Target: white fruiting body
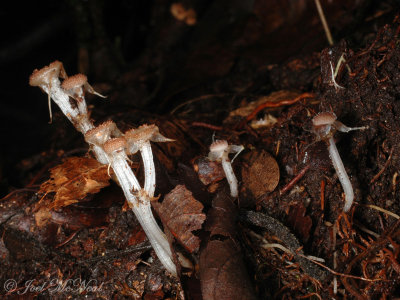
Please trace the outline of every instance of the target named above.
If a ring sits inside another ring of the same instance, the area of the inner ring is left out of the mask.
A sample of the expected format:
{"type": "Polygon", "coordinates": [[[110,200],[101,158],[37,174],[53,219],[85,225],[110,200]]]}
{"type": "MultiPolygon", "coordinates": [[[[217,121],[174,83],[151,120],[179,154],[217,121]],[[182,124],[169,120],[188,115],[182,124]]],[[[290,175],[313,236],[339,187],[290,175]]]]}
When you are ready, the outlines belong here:
{"type": "Polygon", "coordinates": [[[145,173],[145,190],[142,189],[136,177],[127,163],[128,158],[126,152],[127,142],[113,121],[108,121],[95,128],[88,117],[86,104],[84,96],[85,91],[104,97],[95,91],[88,83],[85,75],[79,74],[68,78],[61,62],[56,61],[40,70],[35,70],[30,77],[29,82],[31,86],[38,86],[48,94],[50,118],[52,118],[50,98],[57,104],[68,119],[72,122],[76,129],[84,134],[86,142],[91,145],[97,159],[101,163],[111,166],[123,191],[126,198],[147,236],[161,262],[170,273],[176,276],[177,272],[168,240],[159,227],[152,213],[150,201],[154,197],[155,183],[155,171],[150,141],[162,142],[173,141],[162,136],[155,125],[141,126],[129,141],[130,152],[134,153],[140,150],[143,158],[145,173]],[[65,79],[61,86],[59,78],[65,79]],[[70,102],[70,97],[74,99],[76,103],[70,102]],[[135,142],[135,135],[138,137],[135,142]]]}
{"type": "Polygon", "coordinates": [[[87,107],[82,87],[87,80],[86,76],[82,74],[79,74],[72,76],[64,80],[61,86],[66,94],[76,100],[78,109],[80,114],[87,114],[87,107]]]}
{"type": "Polygon", "coordinates": [[[172,259],[172,253],[166,237],[159,227],[152,213],[151,208],[150,200],[145,194],[141,193],[141,187],[130,167],[127,162],[128,158],[125,152],[127,144],[124,137],[111,139],[104,144],[104,151],[107,153],[110,164],[120,184],[126,198],[148,238],[158,257],[166,269],[171,273],[176,276],[177,272],[176,267],[172,259]]]}
{"type": "Polygon", "coordinates": [[[108,164],[108,158],[102,147],[104,143],[108,141],[111,138],[119,137],[123,134],[119,130],[114,122],[110,121],[106,121],[98,126],[86,132],[86,134],[84,135],[86,142],[92,145],[96,158],[100,163],[104,164],[108,164]]]}
{"type": "MultiPolygon", "coordinates": [[[[75,125],[74,121],[80,113],[77,108],[72,106],[69,101],[69,97],[61,88],[61,83],[59,78],[68,78],[61,62],[55,61],[48,66],[46,66],[39,70],[34,70],[29,79],[29,84],[32,86],[39,86],[42,90],[48,94],[48,101],[50,116],[50,123],[52,118],[51,105],[50,98],[59,106],[61,110],[68,119],[75,125]]],[[[86,130],[86,131],[90,129],[88,124],[82,124],[78,129],[79,131],[86,130]]]]}
{"type": "Polygon", "coordinates": [[[34,70],[29,79],[29,84],[32,86],[37,86],[47,93],[48,95],[50,118],[50,123],[52,118],[51,105],[50,99],[52,99],[60,108],[64,115],[68,118],[78,131],[84,134],[94,127],[88,117],[86,103],[84,97],[84,90],[102,97],[105,97],[94,91],[92,87],[87,83],[87,79],[85,75],[79,74],[68,78],[62,63],[58,61],[54,61],[53,63],[39,70],[34,70]],[[70,96],[76,100],[76,105],[71,104],[69,97],[70,96]],[[62,85],[59,78],[65,79],[62,85]]]}
{"type": "Polygon", "coordinates": [[[345,212],[349,211],[352,205],[354,198],[354,194],[352,186],[349,178],[343,164],[338,151],[333,137],[328,139],[328,148],[330,157],[333,165],[340,181],[345,194],[345,204],[343,209],[345,212]]]}
{"type": "Polygon", "coordinates": [[[154,196],[156,183],[156,176],[154,163],[152,151],[150,141],[155,142],[169,142],[174,140],[169,139],[161,135],[157,126],[153,124],[154,125],[143,125],[136,129],[132,129],[124,133],[128,144],[128,154],[133,154],[140,150],[142,158],[144,167],[145,177],[144,189],[151,200],[154,196]]]}
{"type": "Polygon", "coordinates": [[[317,135],[318,139],[326,140],[328,144],[328,149],[331,160],[343,189],[345,194],[345,200],[344,211],[347,212],[349,211],[353,203],[354,199],[354,193],[352,185],[343,164],[336,146],[333,136],[336,129],[342,132],[348,132],[354,130],[362,130],[368,127],[348,127],[342,123],[336,120],[336,115],[331,112],[324,112],[315,116],[312,121],[313,125],[313,132],[317,135]]]}
{"type": "Polygon", "coordinates": [[[229,153],[236,153],[236,154],[232,161],[236,158],[236,157],[244,148],[243,146],[233,145],[228,145],[228,142],[225,140],[218,140],[210,145],[210,151],[208,156],[209,160],[213,161],[217,161],[221,162],[225,175],[230,187],[230,192],[232,197],[238,197],[238,182],[233,170],[229,157],[229,153]]]}

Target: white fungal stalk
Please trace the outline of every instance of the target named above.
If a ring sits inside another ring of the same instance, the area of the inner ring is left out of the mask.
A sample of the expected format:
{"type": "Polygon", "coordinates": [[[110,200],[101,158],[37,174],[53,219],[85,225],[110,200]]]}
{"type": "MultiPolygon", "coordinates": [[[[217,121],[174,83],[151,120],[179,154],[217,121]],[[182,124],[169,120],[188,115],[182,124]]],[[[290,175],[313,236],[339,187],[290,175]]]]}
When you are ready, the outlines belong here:
{"type": "Polygon", "coordinates": [[[151,200],[154,196],[156,184],[156,176],[155,169],[154,160],[151,147],[150,142],[146,142],[148,143],[144,143],[140,150],[142,158],[145,174],[144,190],[146,191],[151,200]]]}
{"type": "MultiPolygon", "coordinates": [[[[88,117],[86,102],[84,96],[84,90],[97,95],[104,97],[93,90],[93,88],[88,84],[86,75],[80,74],[75,75],[68,78],[62,63],[58,61],[54,61],[50,65],[38,70],[34,70],[29,79],[29,84],[32,86],[38,86],[45,92],[48,94],[50,121],[52,120],[51,103],[51,98],[59,107],[63,113],[71,122],[78,131],[85,135],[89,131],[95,127],[88,117]],[[63,83],[60,82],[60,78],[64,79],[63,83]],[[70,99],[70,97],[74,99],[75,103],[70,99]]],[[[108,164],[107,156],[99,145],[93,144],[93,150],[96,157],[100,163],[108,164]]]]}
{"type": "Polygon", "coordinates": [[[348,212],[353,204],[354,198],[354,193],[352,185],[341,159],[333,137],[335,130],[338,130],[342,132],[348,132],[354,130],[362,130],[368,127],[348,127],[342,123],[336,120],[336,115],[331,112],[323,112],[314,117],[312,121],[313,125],[313,132],[317,135],[318,139],[326,140],[328,144],[328,149],[331,160],[343,189],[344,190],[345,198],[344,212],[348,212]]]}
{"type": "Polygon", "coordinates": [[[228,142],[225,140],[218,140],[210,145],[210,151],[208,156],[209,160],[213,161],[217,161],[221,162],[225,175],[230,187],[230,193],[232,197],[238,197],[238,182],[233,170],[229,157],[229,153],[236,153],[235,157],[231,160],[233,161],[237,156],[244,148],[242,145],[228,145],[228,142]]]}
{"type": "MultiPolygon", "coordinates": [[[[52,99],[59,106],[61,110],[68,119],[75,125],[74,120],[79,116],[79,110],[75,107],[72,106],[69,100],[69,96],[61,88],[61,83],[59,78],[68,78],[61,62],[55,61],[48,66],[46,66],[39,70],[34,70],[29,79],[29,84],[32,86],[37,86],[41,88],[44,92],[48,94],[48,101],[50,117],[50,123],[52,120],[51,104],[50,99],[52,99]]],[[[89,130],[90,125],[86,124],[81,124],[83,125],[76,129],[80,131],[89,130]]]]}
{"type": "Polygon", "coordinates": [[[90,130],[84,135],[86,142],[90,144],[95,154],[96,158],[100,163],[105,164],[109,164],[108,158],[106,154],[103,149],[103,145],[111,138],[119,137],[123,134],[119,130],[116,125],[113,121],[107,121],[94,128],[90,130]]]}
{"type": "Polygon", "coordinates": [[[173,261],[170,246],[166,237],[159,227],[152,213],[150,201],[154,195],[155,183],[155,169],[149,140],[144,140],[142,136],[148,136],[143,134],[143,130],[138,131],[132,130],[127,132],[124,138],[115,123],[111,121],[107,121],[86,133],[85,138],[87,142],[104,150],[106,158],[113,170],[128,202],[132,210],[137,218],[161,262],[170,273],[176,276],[176,267],[173,261]],[[145,185],[148,189],[143,191],[137,179],[128,164],[128,158],[126,152],[129,145],[133,154],[139,150],[141,151],[144,164],[145,174],[145,185]],[[130,138],[128,144],[126,138],[130,138]],[[134,137],[141,137],[136,139],[134,137]]]}
{"type": "Polygon", "coordinates": [[[151,206],[149,198],[141,193],[142,189],[139,183],[127,162],[128,158],[125,152],[126,144],[125,138],[116,138],[110,140],[104,144],[104,151],[107,153],[110,164],[123,190],[125,196],[143,229],[145,232],[152,246],[161,262],[168,271],[175,276],[177,275],[176,267],[172,259],[172,253],[166,237],[159,227],[151,211],[151,206]]]}
{"type": "Polygon", "coordinates": [[[96,92],[87,81],[87,77],[83,74],[77,74],[64,80],[61,86],[65,93],[72,98],[76,100],[77,105],[80,115],[87,116],[87,107],[85,99],[85,91],[94,94],[103,98],[107,98],[106,97],[96,92]]]}
{"type": "Polygon", "coordinates": [[[156,184],[156,176],[154,163],[152,151],[150,141],[155,142],[169,142],[174,140],[169,139],[160,134],[157,126],[153,124],[151,125],[143,125],[136,129],[132,129],[124,133],[128,144],[128,154],[133,154],[140,150],[142,158],[144,167],[145,177],[144,190],[147,194],[151,200],[154,196],[156,184]]]}
{"type": "Polygon", "coordinates": [[[345,204],[343,208],[344,212],[348,212],[353,204],[354,196],[352,185],[343,164],[341,159],[333,137],[328,139],[328,148],[330,157],[333,165],[343,188],[345,195],[345,204]]]}
{"type": "Polygon", "coordinates": [[[230,187],[230,192],[232,197],[238,197],[238,182],[233,170],[231,163],[228,157],[224,157],[221,162],[225,175],[230,187]]]}
{"type": "Polygon", "coordinates": [[[142,189],[136,177],[127,163],[128,158],[126,152],[127,142],[113,121],[108,121],[95,128],[89,119],[84,95],[85,91],[103,97],[90,86],[85,75],[79,74],[68,78],[61,62],[55,61],[48,66],[33,72],[29,80],[30,85],[39,87],[48,94],[50,121],[52,117],[50,99],[53,99],[77,130],[83,133],[87,142],[91,145],[97,159],[101,164],[108,164],[113,169],[119,183],[123,190],[125,196],[161,262],[168,271],[176,277],[177,273],[169,243],[165,235],[159,227],[152,213],[150,200],[154,197],[155,185],[155,171],[150,141],[160,142],[173,141],[162,136],[155,125],[144,125],[131,134],[130,144],[131,154],[140,150],[143,158],[145,173],[145,190],[142,189]],[[59,78],[65,79],[61,85],[59,78]],[[75,104],[70,98],[74,98],[75,104]]]}

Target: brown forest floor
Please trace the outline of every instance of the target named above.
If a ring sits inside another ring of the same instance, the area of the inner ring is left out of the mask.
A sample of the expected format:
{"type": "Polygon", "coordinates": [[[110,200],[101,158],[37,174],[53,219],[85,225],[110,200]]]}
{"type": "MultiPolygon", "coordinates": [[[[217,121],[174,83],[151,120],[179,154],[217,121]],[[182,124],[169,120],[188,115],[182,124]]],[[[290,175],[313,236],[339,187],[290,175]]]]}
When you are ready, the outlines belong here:
{"type": "MultiPolygon", "coordinates": [[[[8,148],[2,151],[0,217],[0,296],[9,298],[70,299],[327,299],[386,299],[400,297],[400,190],[399,186],[400,152],[400,17],[396,16],[396,4],[390,1],[358,1],[352,5],[344,1],[322,2],[335,39],[341,41],[328,48],[313,1],[185,1],[183,10],[173,17],[170,2],[158,0],[151,4],[120,4],[116,8],[105,1],[95,7],[92,2],[66,1],[59,7],[47,7],[57,18],[47,21],[49,41],[57,40],[51,33],[59,31],[74,42],[64,48],[52,43],[37,59],[14,50],[11,40],[1,53],[9,55],[13,65],[26,62],[23,75],[2,74],[4,78],[26,77],[24,81],[3,92],[3,97],[13,97],[20,86],[28,86],[29,73],[57,59],[63,60],[67,73],[80,72],[88,74],[89,82],[109,99],[88,98],[91,117],[96,124],[112,119],[122,131],[142,125],[156,123],[162,134],[176,142],[153,145],[157,175],[155,212],[168,235],[176,256],[186,257],[178,279],[169,276],[162,267],[118,186],[107,174],[107,168],[93,160],[83,139],[54,105],[54,124],[46,124],[46,95],[33,88],[20,90],[26,98],[26,111],[11,103],[4,104],[2,132],[8,148]],[[355,202],[348,214],[343,212],[344,199],[343,190],[330,160],[325,142],[317,140],[311,129],[311,117],[323,111],[334,111],[340,121],[349,126],[368,126],[365,130],[334,134],[336,143],[355,192],[355,202]],[[208,149],[214,138],[228,140],[230,144],[243,145],[246,149],[234,160],[233,167],[239,181],[239,198],[232,199],[220,165],[207,160],[208,149]],[[346,61],[339,65],[337,77],[332,79],[331,63],[334,69],[342,56],[346,61]],[[20,128],[9,129],[8,118],[20,122],[20,128]],[[56,19],[71,19],[67,30],[56,19]],[[191,7],[197,15],[182,17],[191,7]]],[[[140,156],[134,155],[131,166],[143,182],[140,156]]],[[[18,71],[8,63],[0,60],[5,70],[18,71]]]]}

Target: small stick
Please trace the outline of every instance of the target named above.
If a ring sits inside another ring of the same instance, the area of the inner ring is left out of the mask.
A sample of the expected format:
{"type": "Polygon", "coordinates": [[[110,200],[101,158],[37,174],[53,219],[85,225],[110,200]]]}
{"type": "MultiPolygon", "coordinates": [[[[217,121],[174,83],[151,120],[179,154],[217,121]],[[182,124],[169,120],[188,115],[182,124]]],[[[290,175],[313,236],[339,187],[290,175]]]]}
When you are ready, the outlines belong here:
{"type": "Polygon", "coordinates": [[[308,256],[298,253],[296,254],[310,261],[327,270],[334,275],[346,278],[358,279],[359,280],[370,282],[388,281],[390,280],[378,279],[371,279],[363,277],[353,275],[337,272],[325,265],[319,262],[308,257],[308,256]]]}
{"type": "Polygon", "coordinates": [[[63,241],[55,246],[56,249],[61,247],[65,245],[71,241],[77,234],[80,230],[79,228],[78,230],[77,230],[74,232],[68,237],[63,241]]]}
{"type": "Polygon", "coordinates": [[[308,164],[285,186],[280,190],[280,195],[284,194],[286,192],[294,186],[304,175],[308,170],[310,167],[310,165],[308,164]]]}
{"type": "Polygon", "coordinates": [[[326,35],[326,37],[330,46],[332,46],[334,43],[331,32],[329,28],[326,18],[319,0],[315,0],[315,4],[320,18],[326,35]]]}
{"type": "Polygon", "coordinates": [[[223,129],[222,126],[218,126],[202,122],[192,122],[192,124],[190,125],[197,127],[202,127],[217,131],[221,131],[223,129]]]}
{"type": "Polygon", "coordinates": [[[381,175],[387,167],[388,167],[391,160],[394,148],[392,147],[391,151],[390,152],[389,156],[382,169],[371,179],[370,184],[374,183],[381,175]]]}
{"type": "Polygon", "coordinates": [[[246,123],[255,118],[258,113],[262,110],[266,108],[270,108],[277,107],[294,104],[295,103],[303,99],[310,98],[315,98],[315,94],[311,93],[304,93],[293,99],[286,99],[276,102],[270,101],[263,103],[253,110],[253,112],[249,114],[246,118],[239,123],[238,128],[242,128],[246,123]]]}
{"type": "Polygon", "coordinates": [[[297,299],[302,299],[311,298],[315,296],[319,299],[322,300],[322,298],[319,294],[314,292],[315,293],[311,293],[300,297],[297,299]]]}
{"type": "Polygon", "coordinates": [[[321,180],[321,210],[324,211],[324,202],[325,182],[324,180],[321,180]]]}
{"type": "Polygon", "coordinates": [[[170,113],[170,115],[171,115],[175,114],[177,110],[178,110],[182,107],[192,103],[200,101],[209,99],[214,97],[219,98],[224,97],[231,96],[234,94],[224,93],[220,93],[216,94],[208,94],[197,97],[186,101],[180,104],[173,109],[170,113]]]}
{"type": "Polygon", "coordinates": [[[368,207],[384,213],[393,217],[397,219],[400,219],[400,216],[392,212],[375,205],[369,204],[362,204],[362,206],[368,207]]]}

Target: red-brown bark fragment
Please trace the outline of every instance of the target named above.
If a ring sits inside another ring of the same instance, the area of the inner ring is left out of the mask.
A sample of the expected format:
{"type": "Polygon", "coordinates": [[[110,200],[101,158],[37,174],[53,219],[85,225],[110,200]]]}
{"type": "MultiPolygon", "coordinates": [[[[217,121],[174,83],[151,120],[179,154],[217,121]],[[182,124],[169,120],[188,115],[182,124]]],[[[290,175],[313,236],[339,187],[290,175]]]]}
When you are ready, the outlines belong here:
{"type": "Polygon", "coordinates": [[[303,242],[307,242],[309,238],[312,225],[312,220],[310,216],[306,215],[306,209],[302,203],[298,204],[290,207],[288,219],[288,223],[289,223],[291,228],[301,237],[303,242]]]}
{"type": "Polygon", "coordinates": [[[90,158],[76,157],[69,157],[62,164],[55,167],[50,170],[51,175],[49,180],[45,182],[41,185],[40,192],[46,194],[53,192],[56,192],[53,201],[50,203],[46,203],[47,208],[53,209],[66,206],[78,202],[83,199],[89,194],[98,193],[101,188],[109,185],[110,178],[107,173],[107,166],[101,164],[95,160],[90,158]]]}
{"type": "Polygon", "coordinates": [[[225,176],[224,172],[220,163],[211,161],[206,158],[203,158],[205,157],[197,159],[194,163],[194,168],[195,170],[198,174],[199,178],[204,185],[208,185],[212,183],[223,179],[225,176]]]}

